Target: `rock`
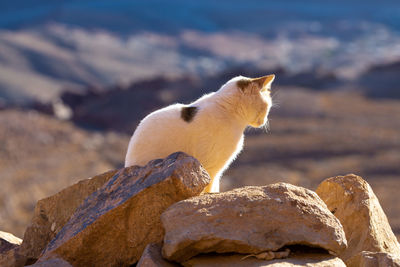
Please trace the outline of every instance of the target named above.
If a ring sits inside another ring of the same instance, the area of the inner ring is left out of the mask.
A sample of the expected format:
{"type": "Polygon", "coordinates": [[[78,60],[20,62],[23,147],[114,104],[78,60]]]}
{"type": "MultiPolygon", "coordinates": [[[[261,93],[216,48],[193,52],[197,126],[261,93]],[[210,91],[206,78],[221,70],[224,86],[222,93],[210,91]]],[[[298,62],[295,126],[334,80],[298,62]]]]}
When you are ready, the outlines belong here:
{"type": "Polygon", "coordinates": [[[251,258],[243,259],[243,255],[233,254],[235,255],[205,255],[197,256],[181,264],[185,267],[260,267],[264,266],[277,267],[303,266],[314,267],[344,267],[346,266],[343,261],[339,258],[328,254],[313,254],[308,254],[293,255],[289,258],[285,259],[266,260],[262,260],[251,258]]]}
{"type": "Polygon", "coordinates": [[[350,258],[346,263],[348,267],[374,267],[378,266],[387,267],[400,267],[400,258],[395,256],[394,255],[382,252],[373,252],[363,251],[350,258]]]}
{"type": "Polygon", "coordinates": [[[0,266],[4,267],[22,265],[20,257],[18,253],[18,250],[22,241],[21,239],[9,233],[0,231],[0,266]]]}
{"type": "Polygon", "coordinates": [[[257,254],[267,251],[275,251],[289,244],[299,244],[316,247],[320,247],[333,253],[339,253],[346,248],[346,239],[341,225],[338,219],[333,216],[321,199],[313,192],[307,189],[283,183],[278,183],[262,187],[252,186],[236,189],[228,192],[203,195],[182,201],[173,205],[163,213],[161,219],[166,232],[163,247],[163,256],[168,259],[179,262],[183,262],[200,253],[207,253],[212,252],[223,253],[232,252],[244,254],[257,254]]]}
{"type": "Polygon", "coordinates": [[[166,260],[163,258],[161,253],[162,245],[160,244],[153,244],[153,243],[147,245],[137,265],[137,267],[174,267],[181,266],[176,264],[175,264],[166,260]]]}
{"type": "Polygon", "coordinates": [[[340,256],[345,262],[353,256],[363,251],[380,252],[384,252],[400,256],[400,247],[398,242],[389,225],[387,218],[370,186],[360,177],[353,174],[348,174],[350,175],[333,177],[325,180],[318,187],[316,191],[323,201],[324,200],[328,207],[341,222],[345,231],[348,243],[348,249],[342,252],[340,256]]]}
{"type": "Polygon", "coordinates": [[[28,264],[35,262],[48,244],[56,235],[68,221],[75,211],[89,195],[96,191],[117,172],[116,169],[88,179],[83,180],[67,188],[52,196],[38,201],[36,205],[33,217],[30,224],[25,232],[23,241],[19,253],[25,257],[28,264]]]}
{"type": "Polygon", "coordinates": [[[161,213],[168,207],[178,201],[200,194],[210,180],[209,176],[197,160],[181,152],[177,152],[164,159],[151,160],[145,167],[135,166],[122,169],[115,175],[100,189],[87,198],[64,227],[49,244],[39,262],[55,257],[62,258],[74,266],[105,266],[128,265],[136,263],[139,259],[147,244],[161,242],[164,234],[160,219],[161,213]]]}
{"type": "Polygon", "coordinates": [[[24,266],[25,260],[25,258],[23,257],[18,253],[19,247],[15,247],[15,248],[9,250],[5,252],[0,254],[0,266],[3,267],[11,267],[24,266]]]}
{"type": "Polygon", "coordinates": [[[17,247],[21,244],[22,240],[19,238],[11,234],[6,232],[0,231],[0,254],[2,254],[8,251],[17,247]]]}
{"type": "Polygon", "coordinates": [[[290,249],[286,248],[285,250],[281,251],[268,251],[257,254],[250,254],[243,257],[242,260],[246,259],[247,258],[253,257],[257,259],[265,260],[269,260],[286,258],[288,257],[290,253],[290,249]]]}
{"type": "Polygon", "coordinates": [[[58,258],[53,258],[40,262],[38,262],[32,265],[28,265],[28,266],[35,267],[69,267],[73,267],[72,265],[62,259],[58,258]]]}

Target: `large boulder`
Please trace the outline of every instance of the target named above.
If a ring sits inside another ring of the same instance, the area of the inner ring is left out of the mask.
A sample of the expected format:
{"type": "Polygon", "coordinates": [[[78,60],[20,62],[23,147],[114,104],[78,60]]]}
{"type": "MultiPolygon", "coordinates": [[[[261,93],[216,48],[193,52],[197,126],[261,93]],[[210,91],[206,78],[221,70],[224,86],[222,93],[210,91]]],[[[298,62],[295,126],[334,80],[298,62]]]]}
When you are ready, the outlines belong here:
{"type": "Polygon", "coordinates": [[[372,252],[364,251],[355,255],[348,260],[346,262],[347,266],[350,267],[378,267],[376,266],[383,267],[400,267],[400,257],[395,256],[391,254],[382,252],[372,252]]]}
{"type": "Polygon", "coordinates": [[[34,263],[48,244],[56,235],[68,221],[75,211],[83,202],[86,198],[96,191],[117,172],[117,170],[113,170],[81,181],[65,189],[54,195],[38,201],[35,208],[33,217],[25,232],[22,244],[18,252],[21,256],[26,258],[26,263],[34,263]]]}
{"type": "Polygon", "coordinates": [[[86,199],[63,228],[50,243],[39,260],[41,262],[53,258],[60,258],[75,266],[116,266],[133,264],[138,261],[147,244],[161,242],[164,235],[164,231],[161,225],[160,216],[165,209],[174,203],[193,196],[199,195],[209,183],[210,179],[207,173],[197,160],[183,153],[179,152],[171,155],[164,159],[151,160],[145,167],[135,166],[122,169],[116,174],[101,188],[86,199]]]}
{"type": "Polygon", "coordinates": [[[340,176],[329,178],[322,182],[318,187],[316,192],[327,205],[334,215],[339,219],[343,226],[348,243],[348,249],[342,252],[340,256],[345,262],[353,256],[363,251],[390,253],[399,257],[400,255],[400,247],[398,241],[393,233],[386,216],[380,205],[378,200],[368,183],[358,176],[353,174],[344,176],[340,176]]]}
{"type": "Polygon", "coordinates": [[[346,241],[343,229],[339,221],[327,208],[324,202],[319,198],[317,194],[307,189],[284,183],[278,183],[260,187],[252,186],[236,189],[228,192],[202,195],[176,203],[163,213],[161,219],[166,232],[163,247],[163,256],[168,259],[179,262],[185,261],[198,254],[203,253],[215,252],[220,253],[233,252],[245,254],[256,254],[266,251],[276,251],[286,245],[297,244],[322,248],[336,255],[346,248],[346,241]]]}

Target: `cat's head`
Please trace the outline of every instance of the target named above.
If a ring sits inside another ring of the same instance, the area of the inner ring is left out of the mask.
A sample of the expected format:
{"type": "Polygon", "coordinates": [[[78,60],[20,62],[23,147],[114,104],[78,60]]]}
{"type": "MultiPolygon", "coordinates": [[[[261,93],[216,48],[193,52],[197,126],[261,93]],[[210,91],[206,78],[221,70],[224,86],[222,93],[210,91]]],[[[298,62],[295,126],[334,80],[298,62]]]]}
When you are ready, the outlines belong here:
{"type": "Polygon", "coordinates": [[[236,102],[235,112],[239,113],[246,121],[247,125],[254,127],[263,127],[267,122],[267,116],[272,105],[271,90],[271,85],[275,78],[274,74],[269,75],[257,78],[251,78],[240,76],[233,78],[226,84],[230,92],[237,101],[236,102]]]}

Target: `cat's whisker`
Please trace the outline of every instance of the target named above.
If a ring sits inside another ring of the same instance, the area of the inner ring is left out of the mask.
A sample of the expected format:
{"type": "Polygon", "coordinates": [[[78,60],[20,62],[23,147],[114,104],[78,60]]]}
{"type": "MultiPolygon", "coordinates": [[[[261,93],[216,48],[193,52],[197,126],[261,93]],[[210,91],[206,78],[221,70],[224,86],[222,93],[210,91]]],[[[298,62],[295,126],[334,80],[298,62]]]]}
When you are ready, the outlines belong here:
{"type": "Polygon", "coordinates": [[[271,107],[272,108],[276,108],[274,107],[279,108],[281,103],[276,101],[275,103],[274,101],[271,107]]]}
{"type": "Polygon", "coordinates": [[[271,99],[275,99],[279,94],[278,95],[279,91],[274,91],[271,95],[271,99]]]}
{"type": "Polygon", "coordinates": [[[272,104],[270,108],[271,109],[275,108],[279,108],[280,106],[280,102],[272,102],[272,104]]]}
{"type": "Polygon", "coordinates": [[[270,127],[269,120],[267,120],[265,124],[260,128],[263,129],[265,133],[268,133],[270,129],[270,127]]]}
{"type": "Polygon", "coordinates": [[[275,88],[272,94],[272,97],[275,97],[273,96],[277,95],[280,90],[280,88],[277,88],[276,90],[275,88]]]}
{"type": "Polygon", "coordinates": [[[277,96],[277,92],[276,92],[271,96],[272,101],[272,105],[271,108],[280,107],[281,102],[279,102],[281,101],[276,99],[277,96]]]}

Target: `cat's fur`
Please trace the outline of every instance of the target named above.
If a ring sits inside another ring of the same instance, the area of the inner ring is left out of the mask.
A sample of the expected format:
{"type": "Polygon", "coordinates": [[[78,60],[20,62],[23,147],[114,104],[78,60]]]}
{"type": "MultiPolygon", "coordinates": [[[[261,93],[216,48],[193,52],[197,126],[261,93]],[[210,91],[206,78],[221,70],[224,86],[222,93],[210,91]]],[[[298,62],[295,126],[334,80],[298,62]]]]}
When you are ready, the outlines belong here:
{"type": "Polygon", "coordinates": [[[222,173],[236,157],[242,149],[244,137],[243,132],[247,126],[260,127],[267,123],[267,118],[272,102],[270,94],[270,87],[275,75],[270,75],[253,79],[240,76],[231,79],[216,92],[205,95],[189,105],[174,104],[151,113],[142,120],[131,138],[126,156],[125,166],[142,165],[153,159],[165,157],[176,151],[182,151],[198,159],[209,174],[212,180],[204,192],[219,192],[219,180],[222,173]]]}

